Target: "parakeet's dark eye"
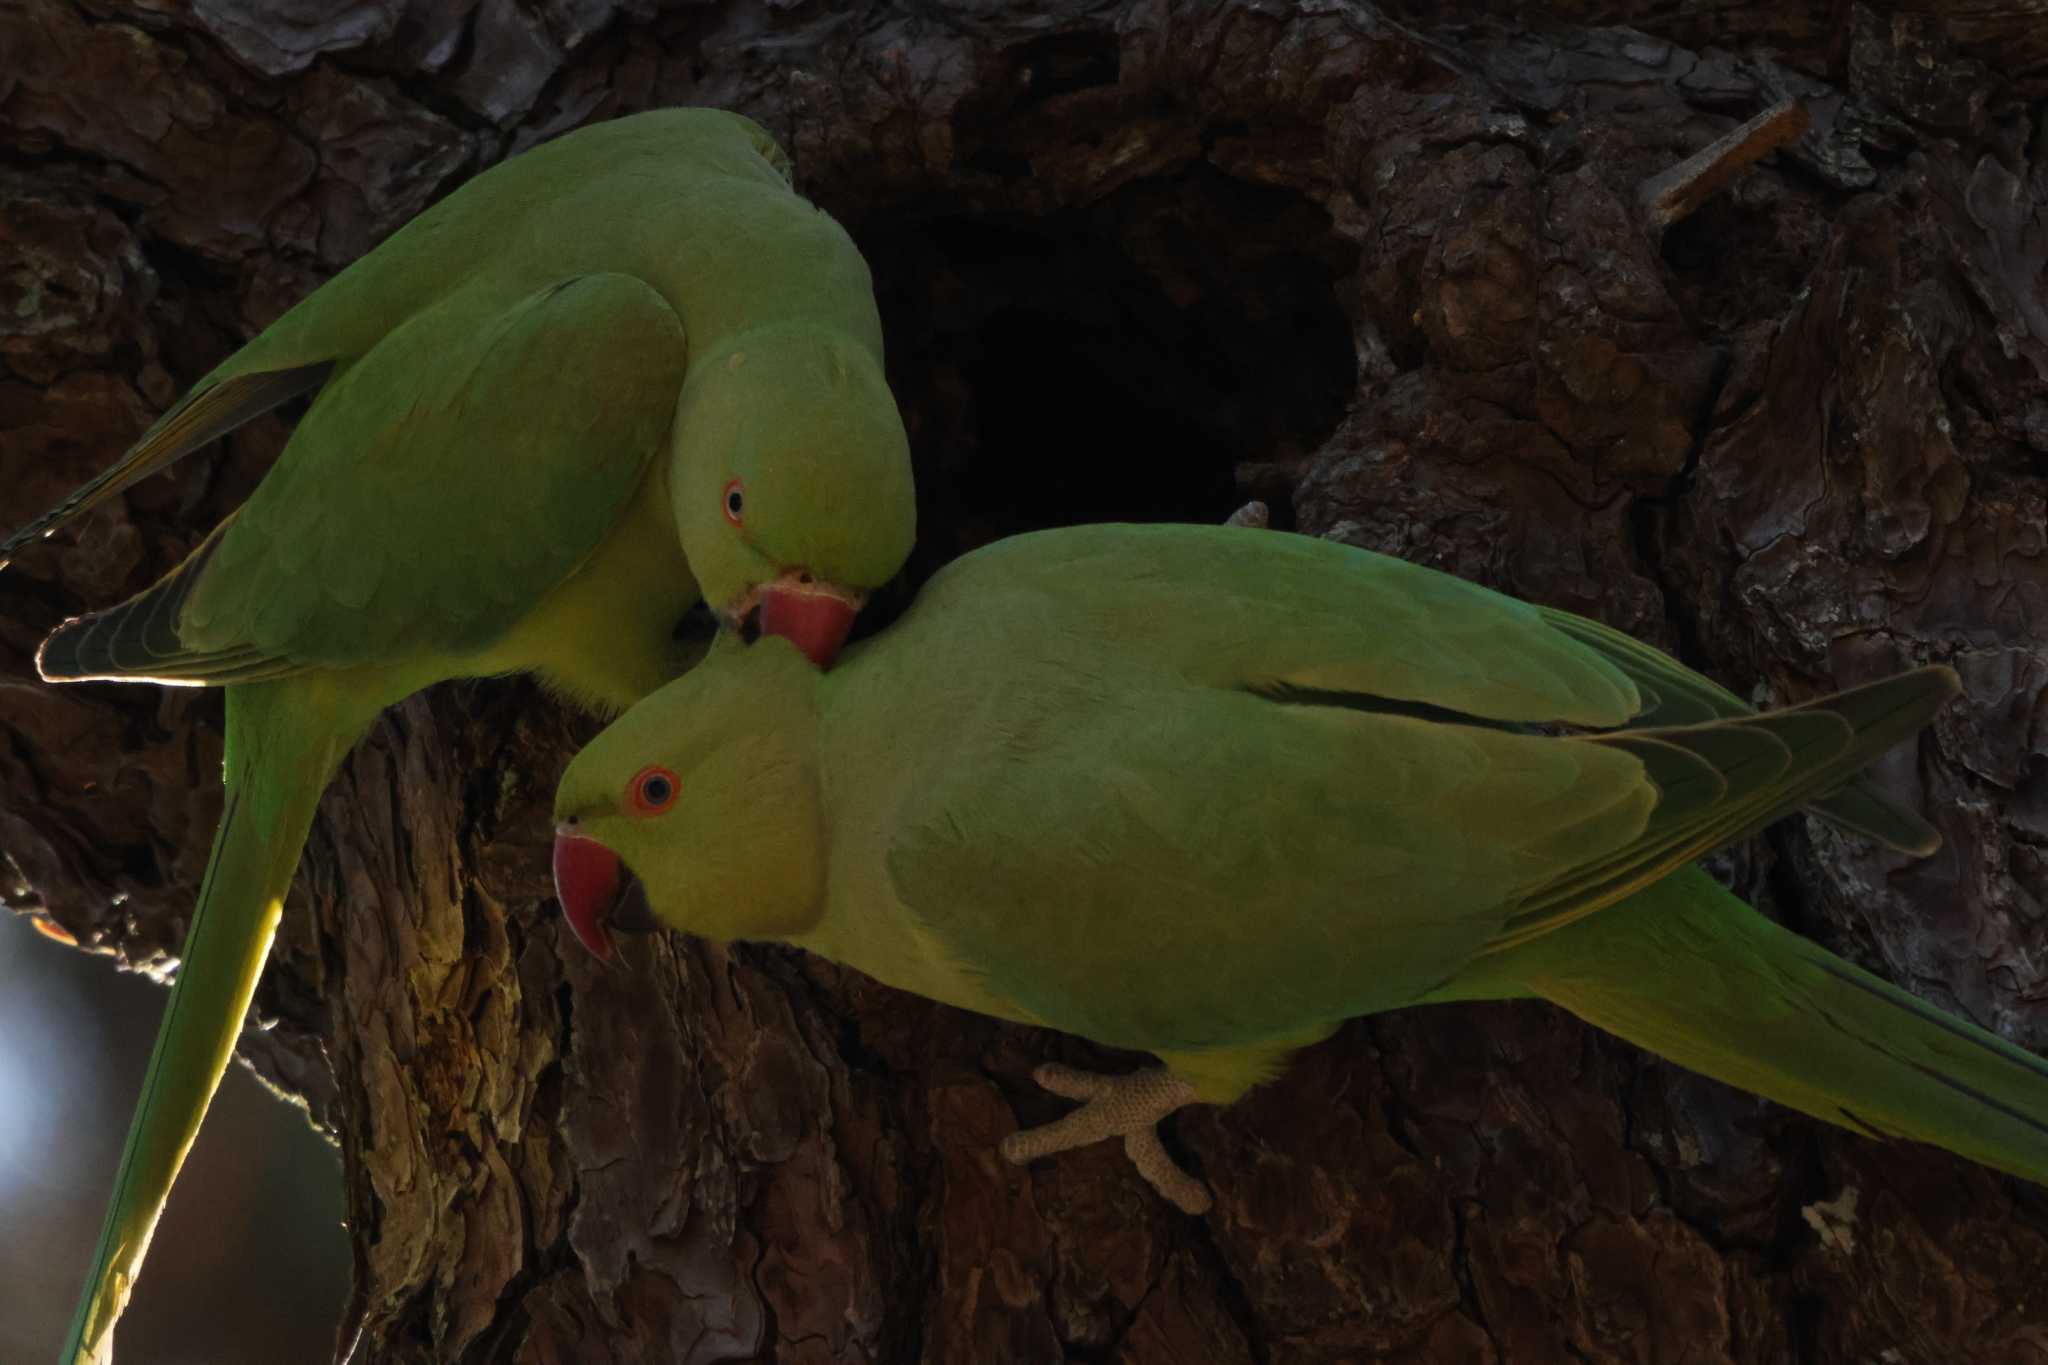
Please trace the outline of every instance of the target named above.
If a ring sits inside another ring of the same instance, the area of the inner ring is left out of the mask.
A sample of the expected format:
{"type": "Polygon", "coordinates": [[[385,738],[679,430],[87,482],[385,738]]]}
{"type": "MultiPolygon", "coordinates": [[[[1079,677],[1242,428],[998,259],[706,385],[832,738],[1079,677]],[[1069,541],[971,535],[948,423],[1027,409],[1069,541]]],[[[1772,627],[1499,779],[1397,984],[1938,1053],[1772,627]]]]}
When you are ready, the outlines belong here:
{"type": "Polygon", "coordinates": [[[636,774],[629,785],[627,795],[629,804],[633,811],[642,815],[657,815],[668,809],[676,799],[678,784],[675,774],[664,766],[650,765],[636,774]]]}
{"type": "Polygon", "coordinates": [[[743,525],[744,498],[742,481],[736,478],[729,481],[725,486],[722,497],[724,515],[729,522],[736,526],[743,525]]]}

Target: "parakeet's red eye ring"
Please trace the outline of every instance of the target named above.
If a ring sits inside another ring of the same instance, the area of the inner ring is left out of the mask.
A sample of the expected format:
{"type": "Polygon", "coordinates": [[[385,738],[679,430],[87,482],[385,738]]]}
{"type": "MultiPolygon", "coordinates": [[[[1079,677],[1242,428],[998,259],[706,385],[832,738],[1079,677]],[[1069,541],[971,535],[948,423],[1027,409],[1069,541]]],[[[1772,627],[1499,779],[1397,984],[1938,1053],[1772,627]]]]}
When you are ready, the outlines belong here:
{"type": "Polygon", "coordinates": [[[628,788],[628,800],[633,812],[643,815],[655,815],[666,811],[675,801],[678,791],[678,782],[675,774],[668,768],[658,765],[649,765],[634,776],[628,788]]]}
{"type": "Polygon", "coordinates": [[[722,504],[725,517],[735,527],[743,524],[744,497],[742,480],[734,478],[725,485],[722,496],[722,504]]]}

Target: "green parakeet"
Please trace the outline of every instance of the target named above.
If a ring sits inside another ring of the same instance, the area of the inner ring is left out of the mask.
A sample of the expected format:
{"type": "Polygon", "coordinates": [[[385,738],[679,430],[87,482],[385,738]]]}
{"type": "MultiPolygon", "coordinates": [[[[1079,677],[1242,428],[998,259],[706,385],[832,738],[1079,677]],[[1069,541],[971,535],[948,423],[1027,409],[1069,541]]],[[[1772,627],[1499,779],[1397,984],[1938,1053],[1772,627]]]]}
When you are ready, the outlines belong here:
{"type": "Polygon", "coordinates": [[[0,546],[0,559],[193,449],[296,394],[315,395],[280,458],[251,497],[172,572],[127,603],[59,627],[38,655],[43,677],[226,686],[226,806],[66,1358],[102,1359],[162,1205],[232,1051],[319,797],[341,758],[383,708],[440,679],[529,671],[581,705],[617,711],[674,676],[691,661],[674,628],[699,596],[729,620],[791,639],[820,662],[837,651],[864,594],[896,574],[913,543],[915,502],[905,433],[882,373],[882,341],[867,267],[843,228],[791,190],[781,150],[749,119],[714,110],[667,110],[592,126],[482,173],[303,301],[200,382],[115,467],[0,546]]]}
{"type": "Polygon", "coordinates": [[[765,939],[799,946],[925,997],[1158,1055],[1163,1067],[1114,1080],[1046,1067],[1041,1083],[1085,1105],[1056,1123],[1006,1140],[1014,1161],[1117,1135],[1158,1189],[1194,1212],[1209,1196],[1164,1154],[1153,1125],[1183,1103],[1230,1103],[1349,1017],[1421,1002],[1541,996],[1678,1062],[1865,1134],[1912,1137],[2048,1183],[2048,1063],[1931,1007],[1774,925],[1719,888],[1692,861],[1799,806],[1905,849],[1927,853],[1939,837],[1857,779],[1876,754],[1914,734],[1959,686],[1948,668],[1921,668],[1767,715],[1658,652],[1596,623],[1515,600],[1421,567],[1320,540],[1220,527],[1093,526],[1002,540],[935,576],[902,618],[822,674],[780,641],[719,641],[706,665],[628,710],[570,763],[557,793],[556,883],[567,918],[601,952],[610,916],[629,913],[716,939],[765,939]]]}

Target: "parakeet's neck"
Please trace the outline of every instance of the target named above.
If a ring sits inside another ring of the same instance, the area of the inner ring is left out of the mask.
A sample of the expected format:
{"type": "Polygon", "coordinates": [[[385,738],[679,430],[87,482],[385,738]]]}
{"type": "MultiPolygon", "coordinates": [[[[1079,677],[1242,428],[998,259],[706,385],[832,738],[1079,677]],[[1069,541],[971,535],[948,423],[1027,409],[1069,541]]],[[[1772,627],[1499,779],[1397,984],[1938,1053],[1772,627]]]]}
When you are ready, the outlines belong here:
{"type": "Polygon", "coordinates": [[[817,743],[819,787],[828,833],[824,912],[814,927],[781,940],[853,969],[892,987],[997,1018],[1035,1024],[1044,1022],[987,988],[979,975],[955,959],[899,898],[886,863],[887,834],[902,803],[915,794],[918,773],[929,770],[914,754],[920,747],[942,746],[949,732],[942,726],[902,724],[888,669],[838,669],[826,676],[821,698],[817,743]]]}
{"type": "Polygon", "coordinates": [[[889,889],[883,870],[857,858],[835,859],[828,874],[827,913],[812,930],[778,940],[861,972],[883,984],[942,1003],[1008,1021],[1038,1025],[1046,1022],[986,988],[979,975],[951,956],[889,889]]]}
{"type": "Polygon", "coordinates": [[[803,323],[843,335],[880,358],[883,344],[868,268],[848,234],[829,217],[793,200],[786,188],[735,178],[691,186],[646,219],[647,233],[635,245],[643,260],[636,272],[666,298],[687,321],[693,353],[707,354],[738,333],[782,323],[803,323]]]}

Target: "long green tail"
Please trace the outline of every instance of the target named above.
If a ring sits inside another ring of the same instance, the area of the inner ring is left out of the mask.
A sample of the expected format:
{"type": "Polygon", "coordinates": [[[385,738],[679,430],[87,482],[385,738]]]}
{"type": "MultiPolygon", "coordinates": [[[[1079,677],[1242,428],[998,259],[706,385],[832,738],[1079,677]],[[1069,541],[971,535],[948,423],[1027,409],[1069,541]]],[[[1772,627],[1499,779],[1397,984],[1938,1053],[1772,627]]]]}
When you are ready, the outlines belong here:
{"type": "Polygon", "coordinates": [[[1672,1061],[1862,1134],[1929,1142],[1990,1166],[2048,1186],[2048,1062],[1881,980],[1773,923],[1729,893],[1697,867],[1688,867],[1599,913],[1501,955],[1441,998],[1535,994],[1672,1061]]]}
{"type": "Polygon", "coordinates": [[[226,738],[227,800],[184,949],[183,961],[152,1052],[88,1280],[62,1356],[63,1365],[101,1365],[110,1358],[114,1326],[130,1294],[161,1211],[234,1050],[321,792],[354,734],[337,735],[308,714],[322,711],[296,682],[282,682],[228,688],[226,738]]]}

